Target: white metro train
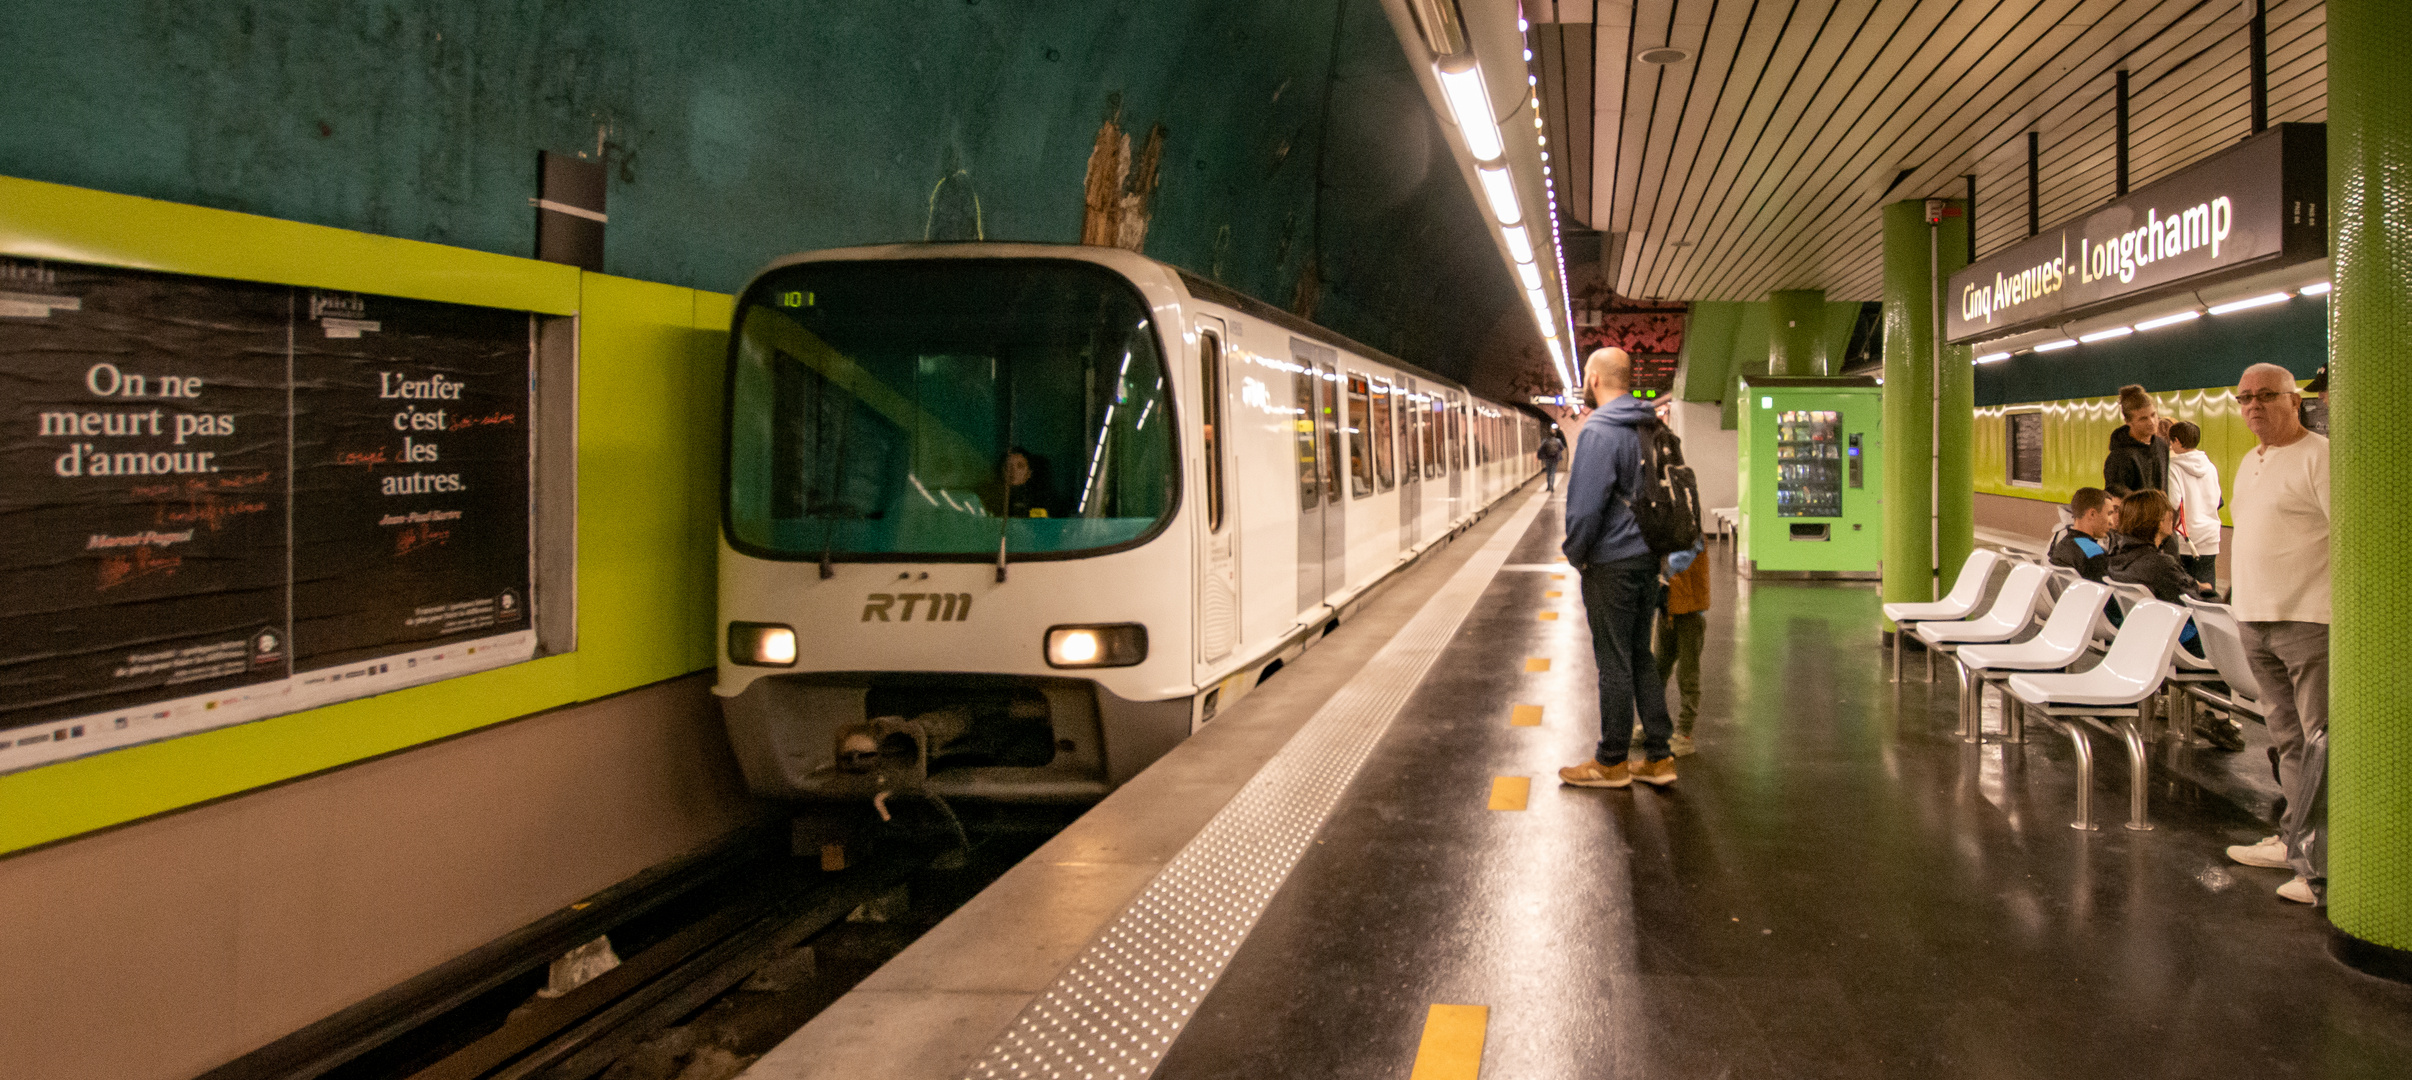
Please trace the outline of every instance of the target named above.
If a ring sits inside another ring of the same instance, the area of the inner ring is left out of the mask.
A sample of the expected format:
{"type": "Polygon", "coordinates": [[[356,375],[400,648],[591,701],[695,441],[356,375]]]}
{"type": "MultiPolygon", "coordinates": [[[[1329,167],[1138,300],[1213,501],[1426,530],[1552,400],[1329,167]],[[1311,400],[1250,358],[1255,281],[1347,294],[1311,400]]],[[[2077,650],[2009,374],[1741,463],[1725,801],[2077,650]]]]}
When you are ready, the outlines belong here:
{"type": "Polygon", "coordinates": [[[1534,476],[1540,422],[1243,295],[1128,251],[1093,247],[981,244],[866,247],[788,257],[758,275],[736,307],[728,367],[718,610],[725,631],[715,690],[750,787],[768,797],[837,800],[908,790],[1000,801],[1092,801],[1144,768],[1317,639],[1388,578],[1534,476]]]}

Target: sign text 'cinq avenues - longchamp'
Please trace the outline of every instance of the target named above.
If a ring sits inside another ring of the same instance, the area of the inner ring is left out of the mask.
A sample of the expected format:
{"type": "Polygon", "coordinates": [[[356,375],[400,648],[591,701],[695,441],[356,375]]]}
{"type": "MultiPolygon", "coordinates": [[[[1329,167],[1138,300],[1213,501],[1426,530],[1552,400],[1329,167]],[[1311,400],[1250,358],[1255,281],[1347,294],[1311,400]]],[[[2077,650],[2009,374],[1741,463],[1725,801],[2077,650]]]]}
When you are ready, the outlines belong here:
{"type": "Polygon", "coordinates": [[[1955,343],[2008,334],[2262,267],[2316,259],[2325,253],[2324,129],[2319,125],[2285,123],[2124,197],[2081,219],[2037,235],[1969,265],[1950,277],[1945,298],[1947,339],[1955,343]]]}

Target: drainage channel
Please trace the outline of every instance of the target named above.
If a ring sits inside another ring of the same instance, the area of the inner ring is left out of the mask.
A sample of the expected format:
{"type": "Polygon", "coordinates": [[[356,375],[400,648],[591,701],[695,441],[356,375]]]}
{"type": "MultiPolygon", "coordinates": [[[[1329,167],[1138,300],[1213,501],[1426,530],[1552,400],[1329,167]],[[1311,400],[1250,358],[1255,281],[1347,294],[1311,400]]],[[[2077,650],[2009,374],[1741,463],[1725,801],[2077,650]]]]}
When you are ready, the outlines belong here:
{"type": "Polygon", "coordinates": [[[894,822],[871,829],[848,869],[825,871],[819,855],[792,856],[786,829],[754,829],[713,850],[621,884],[514,935],[203,1076],[207,1080],[711,1080],[734,1076],[1068,824],[1082,808],[995,807],[965,812],[961,825],[900,805],[894,822]],[[555,996],[546,996],[555,960],[581,945],[598,953],[606,940],[618,963],[555,996]]]}

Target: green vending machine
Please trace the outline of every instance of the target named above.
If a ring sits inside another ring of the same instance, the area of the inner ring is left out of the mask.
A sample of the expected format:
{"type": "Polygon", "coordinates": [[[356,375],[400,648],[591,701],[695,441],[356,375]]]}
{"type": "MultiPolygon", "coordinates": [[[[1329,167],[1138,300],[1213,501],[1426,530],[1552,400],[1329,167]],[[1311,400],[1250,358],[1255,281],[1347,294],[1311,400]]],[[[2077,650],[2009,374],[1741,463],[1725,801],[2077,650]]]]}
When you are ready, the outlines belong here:
{"type": "Polygon", "coordinates": [[[1882,553],[1881,460],[1881,391],[1874,378],[1744,376],[1739,406],[1737,568],[1746,577],[1880,579],[1882,553]]]}

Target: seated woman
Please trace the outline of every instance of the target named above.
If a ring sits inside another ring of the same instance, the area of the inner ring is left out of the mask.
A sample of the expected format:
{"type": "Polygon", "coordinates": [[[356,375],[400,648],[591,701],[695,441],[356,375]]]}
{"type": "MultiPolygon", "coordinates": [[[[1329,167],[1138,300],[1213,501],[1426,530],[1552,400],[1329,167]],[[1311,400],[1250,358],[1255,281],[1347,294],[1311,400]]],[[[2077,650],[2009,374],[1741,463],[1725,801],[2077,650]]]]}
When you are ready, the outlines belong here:
{"type": "Polygon", "coordinates": [[[2110,581],[2145,585],[2161,601],[2177,604],[2190,594],[2202,599],[2217,599],[2215,590],[2190,576],[2176,557],[2167,552],[2161,545],[2174,531],[2174,505],[2157,489],[2144,489],[2126,496],[2120,505],[2119,530],[2123,541],[2110,552],[2103,576],[2110,581]]]}

